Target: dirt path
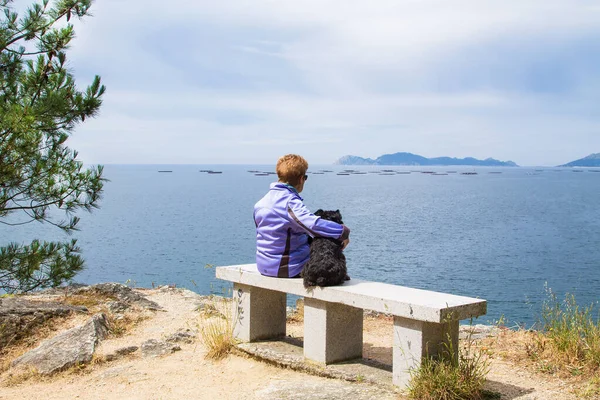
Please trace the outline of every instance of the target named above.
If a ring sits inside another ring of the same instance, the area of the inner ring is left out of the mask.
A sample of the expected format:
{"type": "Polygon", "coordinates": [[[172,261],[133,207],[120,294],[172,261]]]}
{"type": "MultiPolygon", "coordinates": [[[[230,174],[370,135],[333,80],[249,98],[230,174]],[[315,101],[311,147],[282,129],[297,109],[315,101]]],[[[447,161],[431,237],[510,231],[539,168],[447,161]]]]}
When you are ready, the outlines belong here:
{"type": "MultiPolygon", "coordinates": [[[[96,365],[81,373],[64,373],[49,379],[36,378],[14,387],[0,386],[0,399],[117,399],[345,399],[403,399],[401,395],[392,391],[362,383],[354,383],[318,377],[272,366],[242,356],[232,355],[221,361],[209,361],[204,358],[206,351],[197,339],[193,344],[180,344],[181,350],[170,355],[153,358],[143,358],[138,352],[121,359],[96,365]]],[[[198,306],[202,304],[202,297],[188,290],[163,288],[139,291],[163,307],[165,311],[155,312],[152,317],[142,322],[124,337],[107,339],[98,346],[97,354],[109,354],[116,349],[132,345],[139,346],[148,339],[162,339],[182,328],[195,330],[199,321],[198,306]]],[[[557,381],[546,381],[498,360],[493,360],[489,388],[503,394],[502,399],[517,399],[521,400],[548,399],[570,400],[574,397],[568,393],[568,387],[557,381]]],[[[365,355],[391,364],[391,320],[368,318],[365,328],[365,355]]],[[[290,324],[288,333],[301,336],[302,326],[299,322],[290,324]]]]}

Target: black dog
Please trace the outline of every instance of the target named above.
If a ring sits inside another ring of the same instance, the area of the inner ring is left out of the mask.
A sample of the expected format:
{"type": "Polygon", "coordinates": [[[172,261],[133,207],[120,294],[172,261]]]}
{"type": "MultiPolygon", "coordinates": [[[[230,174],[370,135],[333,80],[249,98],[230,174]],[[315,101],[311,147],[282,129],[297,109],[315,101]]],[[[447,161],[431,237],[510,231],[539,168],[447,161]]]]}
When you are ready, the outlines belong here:
{"type": "MultiPolygon", "coordinates": [[[[302,271],[303,282],[306,288],[317,286],[321,287],[338,285],[350,279],[347,274],[346,260],[342,250],[342,243],[340,240],[323,237],[316,237],[311,240],[310,256],[309,260],[304,267],[302,271]]],[[[321,217],[321,218],[343,224],[342,217],[339,210],[333,211],[324,211],[320,209],[314,214],[321,217]]]]}

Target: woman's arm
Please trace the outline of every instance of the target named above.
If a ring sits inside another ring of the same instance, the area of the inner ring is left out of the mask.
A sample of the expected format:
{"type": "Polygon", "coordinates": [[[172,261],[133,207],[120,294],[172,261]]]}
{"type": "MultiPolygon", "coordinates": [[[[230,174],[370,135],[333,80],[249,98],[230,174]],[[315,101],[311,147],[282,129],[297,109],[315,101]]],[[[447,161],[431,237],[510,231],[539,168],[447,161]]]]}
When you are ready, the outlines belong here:
{"type": "Polygon", "coordinates": [[[294,198],[288,202],[288,213],[291,222],[307,232],[310,235],[314,237],[328,237],[338,239],[343,241],[348,239],[350,233],[350,229],[344,225],[331,221],[323,219],[311,213],[304,205],[300,199],[294,198]]]}

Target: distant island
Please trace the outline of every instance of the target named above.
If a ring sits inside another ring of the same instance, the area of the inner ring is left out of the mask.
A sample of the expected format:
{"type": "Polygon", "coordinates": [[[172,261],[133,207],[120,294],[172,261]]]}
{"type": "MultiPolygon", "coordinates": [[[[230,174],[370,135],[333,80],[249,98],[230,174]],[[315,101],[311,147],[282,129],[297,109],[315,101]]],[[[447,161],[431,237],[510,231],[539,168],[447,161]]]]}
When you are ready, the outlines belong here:
{"type": "Polygon", "coordinates": [[[374,160],[369,158],[363,158],[358,156],[348,155],[342,157],[333,163],[337,165],[400,165],[441,166],[483,166],[506,167],[517,167],[518,165],[511,161],[500,161],[492,158],[488,158],[484,160],[480,160],[470,157],[460,159],[458,158],[444,157],[428,158],[415,154],[404,152],[400,152],[392,154],[386,154],[381,156],[374,160]]]}
{"type": "Polygon", "coordinates": [[[583,158],[579,159],[568,163],[563,165],[559,165],[559,167],[600,167],[600,153],[595,153],[583,158]]]}

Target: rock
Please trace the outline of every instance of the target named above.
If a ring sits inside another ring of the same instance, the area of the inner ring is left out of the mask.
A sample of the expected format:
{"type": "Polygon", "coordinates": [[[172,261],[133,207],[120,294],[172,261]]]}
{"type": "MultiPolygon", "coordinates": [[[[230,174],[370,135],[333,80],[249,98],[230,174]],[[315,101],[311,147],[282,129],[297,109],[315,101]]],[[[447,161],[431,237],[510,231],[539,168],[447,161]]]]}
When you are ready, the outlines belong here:
{"type": "Polygon", "coordinates": [[[130,307],[128,304],[121,301],[112,301],[107,303],[107,306],[109,310],[113,313],[122,313],[129,309],[130,307]]]}
{"type": "Polygon", "coordinates": [[[157,287],[158,290],[162,292],[167,292],[177,290],[177,289],[176,285],[172,284],[168,284],[170,285],[161,285],[157,287]]]}
{"type": "Polygon", "coordinates": [[[129,354],[136,352],[139,348],[138,346],[129,346],[122,348],[118,349],[113,353],[109,354],[105,357],[107,362],[108,361],[112,361],[122,357],[129,354]]]}
{"type": "Polygon", "coordinates": [[[115,298],[121,303],[137,306],[144,309],[155,310],[162,310],[162,308],[156,303],[147,299],[127,286],[119,283],[102,283],[77,289],[72,293],[77,294],[96,293],[115,298]]]}
{"type": "Polygon", "coordinates": [[[0,298],[0,348],[29,334],[32,329],[50,319],[55,317],[68,315],[74,312],[88,312],[87,308],[67,305],[55,302],[49,302],[31,301],[18,297],[0,298]]]}
{"type": "Polygon", "coordinates": [[[73,283],[64,286],[60,286],[53,288],[48,288],[33,292],[28,294],[37,294],[54,296],[59,295],[63,296],[66,294],[70,293],[75,290],[88,286],[87,284],[79,283],[73,283]]]}
{"type": "Polygon", "coordinates": [[[26,353],[13,361],[12,366],[26,365],[35,368],[40,374],[51,374],[78,364],[87,363],[91,361],[95,348],[99,341],[105,338],[108,332],[108,322],[105,314],[101,313],[95,315],[87,321],[84,325],[70,329],[61,333],[54,337],[45,341],[38,347],[26,353]]]}
{"type": "Polygon", "coordinates": [[[459,338],[465,340],[473,340],[484,339],[482,338],[497,336],[500,329],[497,326],[491,325],[475,324],[477,325],[461,325],[459,328],[459,338]]]}
{"type": "Polygon", "coordinates": [[[130,354],[138,350],[140,348],[137,346],[126,346],[128,347],[121,348],[116,350],[115,353],[119,355],[125,355],[130,354]]]}
{"type": "Polygon", "coordinates": [[[170,343],[184,342],[189,344],[193,342],[195,338],[197,333],[193,331],[190,329],[181,329],[166,338],[166,341],[170,343]]]}
{"type": "Polygon", "coordinates": [[[149,339],[141,345],[142,355],[145,357],[154,357],[173,353],[173,352],[181,350],[181,347],[165,341],[161,341],[153,339],[149,339]]]}

